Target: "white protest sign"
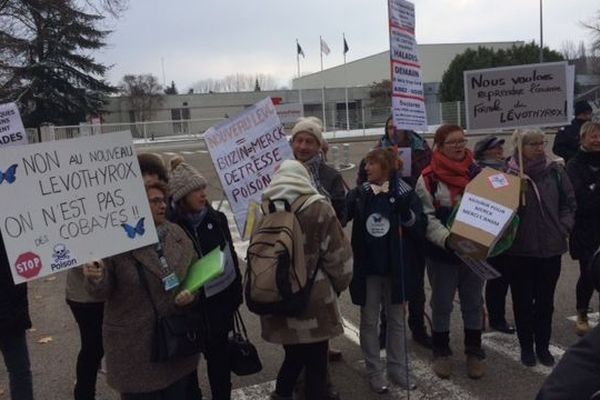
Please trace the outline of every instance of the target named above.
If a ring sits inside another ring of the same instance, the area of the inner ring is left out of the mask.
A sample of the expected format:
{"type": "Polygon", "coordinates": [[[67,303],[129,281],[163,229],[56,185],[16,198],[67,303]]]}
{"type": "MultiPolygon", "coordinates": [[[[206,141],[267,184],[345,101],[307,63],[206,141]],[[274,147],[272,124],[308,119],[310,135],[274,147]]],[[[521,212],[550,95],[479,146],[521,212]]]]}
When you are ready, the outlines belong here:
{"type": "Polygon", "coordinates": [[[415,13],[413,4],[404,0],[389,0],[389,18],[390,48],[392,79],[392,112],[394,124],[398,129],[427,131],[427,121],[425,99],[420,63],[415,36],[415,13]]]}
{"type": "Polygon", "coordinates": [[[499,236],[505,226],[513,216],[513,210],[491,200],[481,197],[469,192],[465,192],[461,200],[461,202],[457,211],[455,220],[482,230],[494,236],[499,236]]]}
{"type": "Polygon", "coordinates": [[[486,261],[482,260],[478,260],[464,254],[456,253],[459,258],[477,275],[483,280],[487,280],[496,279],[502,275],[492,266],[486,261]]]}
{"type": "Polygon", "coordinates": [[[239,233],[243,236],[250,201],[261,203],[261,194],[269,184],[275,171],[283,160],[294,158],[293,154],[283,127],[270,98],[266,98],[239,114],[209,129],[204,135],[205,141],[226,196],[230,203],[239,233]]]}
{"type": "Polygon", "coordinates": [[[534,126],[558,126],[568,124],[573,106],[573,91],[568,72],[568,66],[566,62],[549,63],[524,65],[468,71],[464,71],[464,86],[467,126],[470,131],[492,129],[503,129],[534,126]]]}
{"type": "Polygon", "coordinates": [[[279,104],[275,106],[276,110],[281,122],[284,124],[292,124],[296,122],[299,118],[303,117],[303,108],[302,104],[298,103],[282,103],[284,104],[279,104]]]}
{"type": "Polygon", "coordinates": [[[12,274],[16,283],[32,280],[88,262],[121,253],[157,242],[157,237],[130,132],[122,132],[88,137],[0,149],[0,157],[4,179],[0,185],[3,206],[0,210],[0,228],[7,252],[12,274]]]}
{"type": "Polygon", "coordinates": [[[27,144],[28,142],[27,136],[16,103],[8,103],[6,104],[0,104],[0,148],[8,146],[27,144]]]}

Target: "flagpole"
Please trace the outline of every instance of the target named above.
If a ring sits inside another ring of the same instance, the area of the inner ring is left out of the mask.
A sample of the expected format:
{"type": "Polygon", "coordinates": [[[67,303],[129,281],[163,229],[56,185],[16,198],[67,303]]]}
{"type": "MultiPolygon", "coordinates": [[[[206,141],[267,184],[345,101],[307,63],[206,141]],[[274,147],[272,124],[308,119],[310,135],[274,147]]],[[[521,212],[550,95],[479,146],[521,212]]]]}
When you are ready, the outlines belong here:
{"type": "Polygon", "coordinates": [[[301,117],[305,116],[304,115],[303,101],[302,96],[302,92],[300,78],[301,77],[300,70],[300,60],[299,58],[300,54],[298,50],[299,46],[299,43],[297,38],[296,40],[297,46],[296,50],[297,56],[297,66],[298,86],[299,101],[301,108],[301,117]]]}
{"type": "Polygon", "coordinates": [[[346,127],[348,131],[350,130],[349,111],[348,90],[347,65],[346,67],[346,46],[345,33],[343,33],[343,46],[344,46],[343,50],[344,64],[345,86],[345,95],[346,117],[346,127]]]}
{"type": "Polygon", "coordinates": [[[323,122],[323,126],[325,132],[327,129],[325,99],[325,83],[323,73],[323,57],[322,38],[323,37],[319,36],[320,42],[320,62],[321,68],[322,90],[322,106],[323,122]]]}

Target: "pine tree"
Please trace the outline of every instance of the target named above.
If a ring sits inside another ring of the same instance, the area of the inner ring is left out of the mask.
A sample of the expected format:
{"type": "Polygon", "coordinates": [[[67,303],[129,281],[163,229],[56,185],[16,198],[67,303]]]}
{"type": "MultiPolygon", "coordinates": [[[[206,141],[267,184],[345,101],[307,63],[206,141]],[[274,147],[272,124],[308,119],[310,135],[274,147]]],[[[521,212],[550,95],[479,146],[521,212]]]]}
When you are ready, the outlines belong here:
{"type": "Polygon", "coordinates": [[[6,4],[0,11],[0,43],[4,44],[0,49],[0,103],[15,101],[19,104],[25,126],[36,127],[45,122],[57,124],[74,124],[84,121],[88,115],[99,114],[104,104],[106,96],[116,90],[103,80],[107,67],[95,61],[90,53],[105,46],[105,39],[110,32],[97,28],[104,17],[84,10],[77,5],[74,0],[8,0],[6,4]]]}

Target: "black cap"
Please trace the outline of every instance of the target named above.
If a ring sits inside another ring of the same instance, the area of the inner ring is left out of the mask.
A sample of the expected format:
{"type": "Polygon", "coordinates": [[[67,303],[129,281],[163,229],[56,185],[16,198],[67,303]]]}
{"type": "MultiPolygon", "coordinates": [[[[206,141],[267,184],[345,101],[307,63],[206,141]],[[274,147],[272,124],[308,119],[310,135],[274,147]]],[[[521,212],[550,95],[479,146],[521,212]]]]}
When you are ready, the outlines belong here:
{"type": "Polygon", "coordinates": [[[496,136],[492,135],[488,135],[482,139],[477,142],[474,147],[474,155],[477,160],[482,157],[484,152],[490,149],[500,146],[504,145],[505,141],[504,139],[500,139],[496,136]]]}
{"type": "Polygon", "coordinates": [[[591,113],[593,110],[589,103],[585,100],[581,100],[581,101],[576,102],[574,108],[574,115],[576,116],[585,113],[591,113]]]}

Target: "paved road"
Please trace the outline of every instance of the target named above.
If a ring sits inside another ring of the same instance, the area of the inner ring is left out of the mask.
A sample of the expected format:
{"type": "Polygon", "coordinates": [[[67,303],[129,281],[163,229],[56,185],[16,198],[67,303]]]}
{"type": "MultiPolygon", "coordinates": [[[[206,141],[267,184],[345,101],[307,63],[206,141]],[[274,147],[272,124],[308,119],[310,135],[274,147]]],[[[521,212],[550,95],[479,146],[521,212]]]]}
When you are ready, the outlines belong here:
{"type": "MultiPolygon", "coordinates": [[[[452,320],[452,345],[454,349],[454,374],[451,380],[443,381],[433,376],[430,369],[430,353],[409,341],[412,366],[420,388],[409,397],[415,399],[532,399],[550,369],[545,367],[525,368],[518,362],[519,352],[515,337],[489,332],[484,333],[484,344],[487,354],[487,374],[481,381],[472,381],[467,377],[461,341],[461,322],[456,305],[452,320]]],[[[76,326],[64,301],[65,273],[33,282],[30,286],[30,300],[34,329],[28,334],[30,346],[37,399],[48,400],[68,400],[74,383],[74,364],[79,344],[76,326]],[[38,342],[48,338],[53,340],[43,344],[38,342]]],[[[344,360],[331,365],[333,379],[345,400],[374,399],[396,399],[407,398],[405,393],[395,389],[390,394],[379,396],[369,391],[364,374],[364,361],[358,344],[357,327],[359,320],[359,309],[351,304],[348,294],[344,293],[341,298],[341,308],[346,328],[346,334],[335,339],[333,345],[343,350],[344,360]]],[[[258,348],[265,368],[261,373],[248,377],[234,377],[234,399],[266,399],[282,359],[281,348],[262,342],[257,318],[243,309],[251,337],[258,348]]],[[[556,295],[553,342],[553,350],[558,356],[576,340],[569,317],[574,314],[575,300],[574,291],[578,270],[574,262],[566,256],[563,260],[563,268],[556,295]]],[[[209,156],[201,143],[173,143],[151,147],[152,151],[159,152],[167,159],[178,153],[203,172],[210,183],[209,196],[216,206],[222,198],[219,182],[209,156]]],[[[370,147],[371,142],[351,143],[350,156],[352,162],[357,163],[370,147]]],[[[107,386],[103,374],[98,381],[98,400],[117,400],[118,396],[107,386]]],[[[0,400],[8,399],[6,371],[0,367],[0,400]]],[[[205,376],[205,364],[199,366],[201,384],[207,394],[208,388],[205,376]]],[[[344,177],[349,184],[353,185],[356,169],[344,171],[344,177]]],[[[236,245],[242,254],[246,244],[237,238],[236,245]]],[[[227,213],[227,202],[220,205],[227,213]]],[[[598,305],[594,299],[593,306],[597,310],[598,305]]],[[[512,319],[512,312],[507,315],[512,319]]]]}

